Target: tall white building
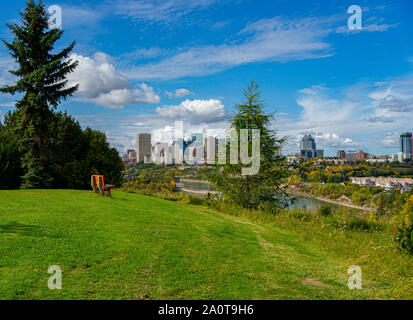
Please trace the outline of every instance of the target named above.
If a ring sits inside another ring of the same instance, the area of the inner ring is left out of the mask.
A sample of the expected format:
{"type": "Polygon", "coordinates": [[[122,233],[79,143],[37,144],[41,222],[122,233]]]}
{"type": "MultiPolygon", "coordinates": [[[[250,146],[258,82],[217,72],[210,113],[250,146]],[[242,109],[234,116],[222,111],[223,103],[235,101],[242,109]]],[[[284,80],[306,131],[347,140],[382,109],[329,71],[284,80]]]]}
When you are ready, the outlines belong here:
{"type": "Polygon", "coordinates": [[[153,162],[157,164],[171,164],[172,162],[172,157],[170,148],[168,143],[162,142],[156,142],[153,148],[152,149],[151,157],[152,161],[153,162]]]}
{"type": "Polygon", "coordinates": [[[205,151],[205,157],[207,161],[208,164],[215,164],[216,152],[216,138],[212,136],[209,136],[205,137],[205,145],[204,143],[205,151]]]}
{"type": "Polygon", "coordinates": [[[196,162],[200,163],[201,161],[203,164],[204,160],[204,146],[200,145],[202,146],[192,146],[188,147],[188,161],[186,162],[192,163],[196,162]]]}

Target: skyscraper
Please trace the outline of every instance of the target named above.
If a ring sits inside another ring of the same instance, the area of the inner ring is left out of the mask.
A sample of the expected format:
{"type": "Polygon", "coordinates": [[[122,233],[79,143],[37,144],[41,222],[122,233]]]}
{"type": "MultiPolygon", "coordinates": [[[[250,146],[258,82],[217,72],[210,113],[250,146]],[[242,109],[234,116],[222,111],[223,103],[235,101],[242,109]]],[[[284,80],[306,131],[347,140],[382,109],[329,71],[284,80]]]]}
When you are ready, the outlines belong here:
{"type": "Polygon", "coordinates": [[[317,150],[316,148],[316,144],[314,138],[310,135],[305,135],[301,141],[300,143],[301,155],[303,158],[308,159],[319,157],[323,157],[324,155],[324,150],[317,150]]]}
{"type": "Polygon", "coordinates": [[[412,132],[405,132],[400,135],[400,151],[402,154],[403,159],[413,159],[413,155],[412,138],[412,132]]]}
{"type": "Polygon", "coordinates": [[[314,138],[310,135],[305,135],[301,141],[300,144],[301,150],[309,151],[311,150],[315,150],[316,148],[316,144],[314,138]]]}
{"type": "Polygon", "coordinates": [[[145,155],[151,155],[151,148],[152,150],[151,141],[151,134],[147,133],[139,133],[141,134],[137,134],[137,162],[144,162],[145,158],[145,155]]]}

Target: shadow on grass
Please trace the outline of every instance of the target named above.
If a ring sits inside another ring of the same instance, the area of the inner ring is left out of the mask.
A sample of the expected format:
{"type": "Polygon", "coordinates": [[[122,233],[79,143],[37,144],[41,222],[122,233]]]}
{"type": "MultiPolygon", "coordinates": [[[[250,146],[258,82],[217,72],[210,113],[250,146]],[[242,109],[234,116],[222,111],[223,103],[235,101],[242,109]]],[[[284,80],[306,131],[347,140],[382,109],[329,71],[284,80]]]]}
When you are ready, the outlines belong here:
{"type": "Polygon", "coordinates": [[[17,234],[25,236],[42,237],[48,237],[52,238],[57,237],[52,235],[51,235],[45,227],[34,225],[23,224],[16,222],[10,222],[12,223],[4,224],[0,224],[0,234],[2,233],[17,234]]]}

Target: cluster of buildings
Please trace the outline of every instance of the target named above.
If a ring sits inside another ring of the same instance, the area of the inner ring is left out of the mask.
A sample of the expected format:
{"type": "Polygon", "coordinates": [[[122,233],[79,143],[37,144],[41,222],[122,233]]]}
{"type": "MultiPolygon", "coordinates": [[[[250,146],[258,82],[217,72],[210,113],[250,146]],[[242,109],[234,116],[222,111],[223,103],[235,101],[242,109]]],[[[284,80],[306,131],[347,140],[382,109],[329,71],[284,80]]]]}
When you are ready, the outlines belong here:
{"type": "Polygon", "coordinates": [[[163,142],[155,142],[152,146],[151,138],[151,134],[147,133],[139,133],[136,138],[137,144],[137,150],[127,150],[127,153],[122,158],[125,163],[145,163],[168,164],[180,164],[184,162],[191,163],[208,163],[209,161],[214,162],[217,155],[218,138],[211,136],[205,136],[201,133],[194,133],[188,141],[183,139],[174,141],[171,146],[169,143],[163,142]]]}
{"type": "MultiPolygon", "coordinates": [[[[149,163],[166,164],[181,163],[185,162],[190,163],[208,163],[212,158],[214,163],[217,153],[218,139],[213,136],[205,136],[201,133],[194,133],[189,140],[182,139],[173,141],[172,146],[164,142],[156,142],[152,145],[150,133],[141,133],[137,135],[137,150],[127,150],[127,152],[123,157],[123,161],[129,163],[149,163]]],[[[324,158],[324,150],[317,149],[315,139],[310,135],[305,135],[300,142],[300,153],[295,153],[287,155],[287,159],[289,163],[301,162],[316,158],[321,158],[325,161],[330,161],[336,163],[341,163],[362,161],[373,162],[380,162],[413,160],[413,136],[412,132],[405,132],[400,135],[400,152],[391,157],[387,156],[376,156],[363,151],[352,151],[338,150],[336,157],[324,158]]]]}
{"type": "Polygon", "coordinates": [[[351,177],[351,182],[363,186],[381,187],[387,190],[392,190],[399,189],[403,192],[410,192],[413,188],[413,179],[409,178],[401,178],[379,177],[351,177]]]}
{"type": "Polygon", "coordinates": [[[413,160],[413,132],[405,132],[400,135],[400,152],[391,156],[386,155],[382,156],[378,156],[370,154],[361,150],[355,151],[357,150],[337,150],[337,157],[332,157],[324,158],[324,151],[316,148],[315,139],[310,135],[305,135],[300,142],[300,153],[293,153],[286,156],[289,163],[293,163],[305,161],[315,158],[323,158],[323,161],[330,161],[336,163],[341,163],[362,161],[373,162],[382,162],[397,161],[402,162],[406,160],[413,160]]]}

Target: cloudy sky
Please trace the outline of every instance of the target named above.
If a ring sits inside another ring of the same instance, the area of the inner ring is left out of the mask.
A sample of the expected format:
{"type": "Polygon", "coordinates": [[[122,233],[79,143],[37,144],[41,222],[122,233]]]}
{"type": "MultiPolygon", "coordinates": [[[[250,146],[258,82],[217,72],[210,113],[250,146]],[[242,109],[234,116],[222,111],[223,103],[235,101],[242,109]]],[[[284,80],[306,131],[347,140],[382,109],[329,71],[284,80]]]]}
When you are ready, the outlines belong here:
{"type": "MultiPolygon", "coordinates": [[[[62,8],[62,20],[65,33],[58,46],[63,47],[75,39],[77,43],[71,58],[79,60],[79,67],[70,77],[70,83],[79,83],[80,88],[77,94],[58,108],[73,114],[82,125],[105,131],[112,145],[122,152],[136,145],[135,134],[141,132],[152,132],[154,140],[168,142],[173,135],[175,120],[183,120],[186,133],[202,132],[223,137],[235,105],[242,101],[241,92],[252,79],[260,84],[268,113],[276,111],[276,128],[280,135],[290,137],[283,153],[299,151],[299,138],[306,134],[314,134],[318,148],[325,149],[327,155],[335,154],[337,149],[362,150],[377,154],[391,154],[398,151],[398,135],[404,131],[413,131],[413,18],[413,2],[409,0],[306,1],[290,0],[265,1],[249,0],[173,0],[157,1],[141,0],[73,1],[46,2],[47,6],[55,4],[62,8]],[[347,22],[351,15],[346,11],[352,3],[362,7],[362,30],[349,30],[347,22]]],[[[4,24],[17,22],[26,1],[17,0],[0,3],[0,38],[8,41],[13,38],[4,24]]],[[[0,44],[0,86],[14,81],[7,72],[14,64],[3,44],[0,44]]],[[[12,110],[16,97],[1,95],[0,100],[0,121],[7,111],[12,110]]]]}

